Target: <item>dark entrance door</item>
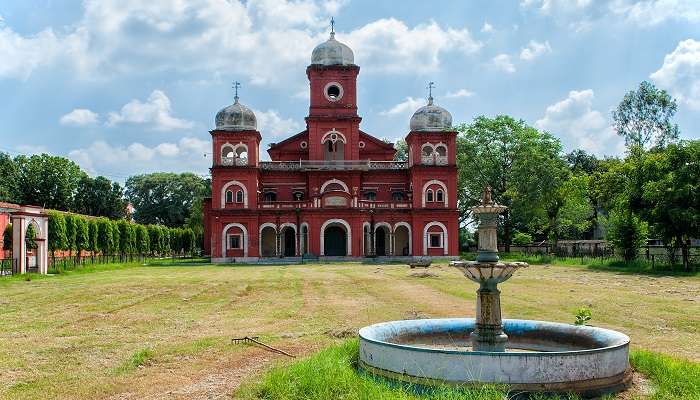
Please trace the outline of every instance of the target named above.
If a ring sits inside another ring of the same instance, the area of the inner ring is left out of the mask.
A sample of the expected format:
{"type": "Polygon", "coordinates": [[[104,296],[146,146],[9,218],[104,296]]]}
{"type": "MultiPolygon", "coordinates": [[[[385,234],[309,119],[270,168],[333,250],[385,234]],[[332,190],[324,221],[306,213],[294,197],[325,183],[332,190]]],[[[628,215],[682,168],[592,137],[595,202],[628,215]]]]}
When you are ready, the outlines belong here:
{"type": "Polygon", "coordinates": [[[294,230],[290,228],[286,228],[284,232],[284,257],[291,257],[295,256],[295,237],[294,230]]]}
{"type": "Polygon", "coordinates": [[[346,241],[347,239],[345,230],[339,226],[328,226],[324,232],[324,255],[329,256],[346,256],[347,252],[346,241]]]}
{"type": "Polygon", "coordinates": [[[375,247],[377,256],[387,256],[385,230],[382,226],[376,230],[375,235],[375,247]]]}

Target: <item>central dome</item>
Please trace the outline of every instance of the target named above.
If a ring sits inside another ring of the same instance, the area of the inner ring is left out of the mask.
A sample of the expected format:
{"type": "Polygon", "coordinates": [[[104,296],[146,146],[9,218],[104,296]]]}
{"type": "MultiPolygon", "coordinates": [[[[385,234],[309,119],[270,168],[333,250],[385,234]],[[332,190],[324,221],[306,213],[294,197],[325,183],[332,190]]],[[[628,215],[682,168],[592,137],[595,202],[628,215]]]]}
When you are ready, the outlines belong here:
{"type": "Polygon", "coordinates": [[[352,50],[346,45],[336,40],[335,39],[335,33],[331,32],[330,38],[325,42],[319,45],[313,50],[311,64],[314,65],[323,65],[327,66],[332,65],[354,65],[354,55],[352,50]]]}
{"type": "Polygon", "coordinates": [[[228,106],[224,108],[217,113],[215,118],[216,130],[231,131],[236,131],[257,130],[257,122],[256,117],[253,111],[247,107],[239,103],[237,95],[234,104],[228,106]]]}
{"type": "Polygon", "coordinates": [[[452,128],[452,116],[447,110],[441,107],[434,105],[432,95],[428,100],[428,104],[418,109],[411,118],[410,123],[410,131],[418,131],[433,132],[446,130],[452,128]]]}

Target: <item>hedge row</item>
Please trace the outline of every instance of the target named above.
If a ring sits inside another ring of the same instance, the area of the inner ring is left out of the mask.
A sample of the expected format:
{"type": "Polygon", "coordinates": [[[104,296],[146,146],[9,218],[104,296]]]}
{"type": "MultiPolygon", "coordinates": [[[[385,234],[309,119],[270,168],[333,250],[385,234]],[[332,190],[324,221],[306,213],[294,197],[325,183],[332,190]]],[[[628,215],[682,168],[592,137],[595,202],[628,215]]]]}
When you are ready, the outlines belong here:
{"type": "Polygon", "coordinates": [[[68,214],[55,211],[48,211],[49,230],[48,237],[48,247],[52,254],[56,251],[60,250],[80,253],[84,250],[95,253],[128,255],[135,254],[161,256],[169,255],[173,253],[182,254],[192,254],[196,248],[195,233],[189,228],[171,228],[159,225],[144,225],[133,223],[123,219],[119,220],[111,220],[103,217],[97,218],[73,214],[68,214]]]}

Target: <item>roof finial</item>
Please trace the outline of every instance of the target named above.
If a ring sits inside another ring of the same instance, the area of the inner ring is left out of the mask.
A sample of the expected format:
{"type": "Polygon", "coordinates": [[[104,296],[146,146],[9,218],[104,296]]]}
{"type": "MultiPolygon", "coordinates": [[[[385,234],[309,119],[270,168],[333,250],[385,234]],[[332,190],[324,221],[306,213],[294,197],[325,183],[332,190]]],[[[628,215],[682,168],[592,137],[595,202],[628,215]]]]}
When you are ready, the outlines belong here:
{"type": "Polygon", "coordinates": [[[235,81],[234,80],[232,88],[233,87],[235,91],[235,95],[234,97],[235,103],[238,103],[239,99],[238,92],[238,88],[242,86],[241,85],[239,81],[235,81]]]}
{"type": "Polygon", "coordinates": [[[334,38],[335,33],[334,28],[335,22],[333,17],[331,17],[331,22],[330,20],[331,28],[331,32],[330,34],[331,38],[334,38]]]}
{"type": "Polygon", "coordinates": [[[435,85],[433,81],[430,81],[427,87],[429,90],[428,105],[433,105],[432,88],[436,86],[435,85]]]}

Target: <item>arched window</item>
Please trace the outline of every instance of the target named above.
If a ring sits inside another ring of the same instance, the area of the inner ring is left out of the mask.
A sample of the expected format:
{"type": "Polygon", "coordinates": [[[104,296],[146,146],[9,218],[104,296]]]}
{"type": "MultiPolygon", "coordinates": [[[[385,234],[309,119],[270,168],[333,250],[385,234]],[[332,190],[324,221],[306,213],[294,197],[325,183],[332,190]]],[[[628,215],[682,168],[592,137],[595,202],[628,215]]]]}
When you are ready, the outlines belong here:
{"type": "Polygon", "coordinates": [[[233,193],[231,190],[227,190],[225,195],[225,199],[226,203],[232,203],[233,201],[233,193]]]}
{"type": "Polygon", "coordinates": [[[439,202],[444,202],[444,193],[442,189],[438,189],[436,192],[436,201],[439,202]]]}
{"type": "Polygon", "coordinates": [[[236,147],[235,155],[236,161],[235,160],[236,165],[247,165],[248,163],[248,149],[246,145],[245,144],[241,144],[236,147]]]}
{"type": "Polygon", "coordinates": [[[275,202],[277,197],[275,192],[266,192],[264,195],[264,201],[269,202],[275,202]]]}
{"type": "Polygon", "coordinates": [[[438,145],[436,148],[436,152],[438,156],[443,157],[445,157],[447,154],[447,149],[445,145],[438,145]]]}
{"type": "Polygon", "coordinates": [[[293,195],[295,201],[299,201],[303,200],[303,192],[297,191],[298,192],[294,192],[293,195]]]}
{"type": "Polygon", "coordinates": [[[227,144],[227,145],[222,146],[221,151],[221,164],[224,165],[233,165],[235,156],[234,148],[232,146],[227,144]]]}
{"type": "Polygon", "coordinates": [[[242,190],[238,190],[236,193],[236,203],[243,203],[244,201],[244,194],[242,190]]]}
{"type": "Polygon", "coordinates": [[[404,196],[402,192],[396,191],[392,193],[392,200],[395,201],[402,201],[404,200],[404,196]]]}
{"type": "Polygon", "coordinates": [[[421,155],[421,163],[429,165],[434,164],[435,153],[433,148],[431,144],[427,143],[422,146],[421,155]]]}
{"type": "Polygon", "coordinates": [[[376,201],[376,192],[370,191],[368,191],[364,193],[364,199],[367,200],[372,201],[376,201]]]}
{"type": "Polygon", "coordinates": [[[324,160],[329,161],[340,160],[344,160],[344,146],[346,142],[345,137],[339,132],[334,130],[326,133],[323,137],[321,141],[324,147],[324,160]]]}
{"type": "Polygon", "coordinates": [[[434,200],[433,191],[432,189],[428,189],[426,192],[426,202],[433,202],[434,200]]]}

